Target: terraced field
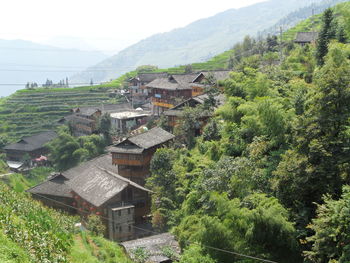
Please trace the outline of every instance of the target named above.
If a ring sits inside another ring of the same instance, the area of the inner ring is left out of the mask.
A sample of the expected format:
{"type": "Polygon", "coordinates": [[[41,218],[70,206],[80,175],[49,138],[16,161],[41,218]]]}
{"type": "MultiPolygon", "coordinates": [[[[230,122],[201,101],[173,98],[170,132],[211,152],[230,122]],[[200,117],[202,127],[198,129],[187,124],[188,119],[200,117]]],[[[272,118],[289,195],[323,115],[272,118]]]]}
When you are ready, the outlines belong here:
{"type": "Polygon", "coordinates": [[[58,126],[57,121],[61,118],[70,114],[70,109],[75,107],[92,106],[99,106],[105,104],[117,103],[123,101],[123,98],[113,98],[109,97],[109,88],[104,87],[100,88],[78,88],[43,90],[45,89],[33,90],[25,90],[19,91],[12,95],[0,101],[0,135],[5,133],[12,141],[25,136],[31,135],[35,133],[53,129],[58,126]]]}

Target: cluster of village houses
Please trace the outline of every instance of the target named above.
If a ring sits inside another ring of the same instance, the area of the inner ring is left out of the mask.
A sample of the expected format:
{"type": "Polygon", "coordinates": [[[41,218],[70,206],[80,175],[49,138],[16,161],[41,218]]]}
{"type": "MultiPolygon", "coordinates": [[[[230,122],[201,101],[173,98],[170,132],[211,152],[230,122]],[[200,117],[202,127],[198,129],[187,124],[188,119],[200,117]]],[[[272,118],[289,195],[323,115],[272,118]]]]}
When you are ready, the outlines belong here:
{"type": "MultiPolygon", "coordinates": [[[[167,131],[157,127],[145,132],[130,136],[108,148],[108,153],[81,164],[64,172],[54,174],[44,182],[27,190],[35,198],[50,206],[72,214],[79,214],[83,220],[92,214],[100,215],[102,220],[106,227],[106,237],[115,241],[123,241],[123,245],[128,252],[138,247],[144,247],[151,252],[150,262],[172,262],[169,258],[159,253],[161,246],[169,246],[179,253],[178,245],[173,236],[168,233],[157,235],[151,235],[152,229],[147,218],[150,213],[152,192],[144,187],[146,180],[150,175],[150,163],[153,155],[159,147],[163,147],[172,142],[175,136],[167,131]]],[[[151,117],[165,115],[170,132],[180,122],[184,107],[195,107],[199,104],[203,104],[207,96],[204,92],[206,87],[216,85],[218,81],[226,79],[230,71],[211,71],[191,74],[141,73],[129,80],[129,89],[126,93],[131,103],[112,105],[102,105],[98,107],[84,107],[72,109],[72,114],[60,120],[60,123],[70,123],[74,136],[90,135],[97,132],[98,119],[104,114],[110,114],[112,128],[123,134],[129,133],[147,123],[151,117]]],[[[21,165],[24,155],[29,156],[32,162],[46,162],[48,151],[44,145],[57,137],[56,132],[49,131],[23,138],[16,143],[8,145],[4,148],[10,168],[18,169],[21,165]]],[[[312,43],[317,39],[317,33],[311,32],[302,32],[297,34],[295,42],[301,45],[312,43]]],[[[219,94],[216,98],[219,105],[223,103],[223,96],[219,94]]]]}
{"type": "MultiPolygon", "coordinates": [[[[154,236],[149,220],[152,192],[145,188],[146,179],[150,176],[150,163],[153,155],[158,148],[166,146],[174,140],[175,136],[171,133],[159,127],[156,127],[127,137],[107,148],[107,153],[63,172],[53,174],[45,181],[27,190],[36,199],[48,206],[81,216],[83,223],[90,214],[99,215],[106,228],[106,237],[114,241],[122,242],[126,250],[130,251],[140,246],[145,248],[151,252],[150,262],[172,262],[158,251],[163,246],[170,246],[178,253],[178,245],[173,236],[168,233],[154,236]]],[[[193,74],[141,73],[129,80],[129,89],[127,95],[130,102],[116,105],[102,105],[98,107],[83,107],[71,109],[72,114],[61,119],[59,123],[69,123],[75,136],[91,135],[97,132],[99,118],[104,114],[110,114],[112,128],[123,134],[127,134],[145,125],[150,119],[163,115],[167,118],[168,127],[170,131],[181,121],[181,114],[185,107],[194,107],[203,103],[208,96],[204,92],[206,87],[215,85],[220,80],[226,79],[230,71],[212,71],[193,74]]],[[[44,145],[57,137],[57,133],[53,131],[47,131],[29,137],[25,137],[17,142],[4,147],[9,166],[16,171],[21,167],[24,156],[28,156],[33,165],[48,161],[48,150],[44,145]]],[[[216,97],[219,104],[224,102],[222,94],[216,97]]]]}

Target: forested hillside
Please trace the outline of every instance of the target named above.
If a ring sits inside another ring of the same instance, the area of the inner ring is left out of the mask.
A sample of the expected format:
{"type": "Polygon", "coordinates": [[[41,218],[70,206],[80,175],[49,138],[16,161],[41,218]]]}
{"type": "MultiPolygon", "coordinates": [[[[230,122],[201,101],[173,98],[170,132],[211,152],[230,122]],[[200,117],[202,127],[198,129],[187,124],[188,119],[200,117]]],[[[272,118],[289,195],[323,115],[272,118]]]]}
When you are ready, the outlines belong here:
{"type": "MultiPolygon", "coordinates": [[[[158,150],[151,162],[152,175],[148,181],[148,187],[155,191],[153,213],[153,225],[162,230],[169,229],[175,233],[184,251],[181,262],[206,262],[215,263],[248,262],[321,262],[344,263],[350,261],[349,230],[349,203],[350,147],[349,126],[350,72],[349,17],[350,3],[344,3],[331,10],[327,10],[319,20],[320,35],[316,45],[299,46],[290,42],[284,43],[281,60],[280,45],[270,39],[266,41],[253,41],[246,38],[245,42],[236,46],[232,62],[235,70],[224,83],[227,103],[214,112],[215,116],[204,129],[203,134],[199,137],[194,136],[201,119],[203,111],[212,109],[207,105],[185,110],[182,121],[175,131],[180,140],[172,147],[158,150]]],[[[304,23],[298,27],[309,26],[304,23]]]]}

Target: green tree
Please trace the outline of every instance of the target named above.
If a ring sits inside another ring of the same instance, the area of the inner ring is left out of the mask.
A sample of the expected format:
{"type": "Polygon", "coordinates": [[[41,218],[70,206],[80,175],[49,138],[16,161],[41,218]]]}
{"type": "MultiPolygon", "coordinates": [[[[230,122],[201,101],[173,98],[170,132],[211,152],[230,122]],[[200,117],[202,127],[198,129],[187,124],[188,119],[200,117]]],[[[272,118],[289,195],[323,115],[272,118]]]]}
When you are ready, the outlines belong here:
{"type": "Polygon", "coordinates": [[[203,131],[203,139],[206,141],[219,140],[221,137],[220,133],[220,129],[216,119],[212,119],[205,127],[203,131]]]}
{"type": "Polygon", "coordinates": [[[350,65],[340,45],[336,44],[331,46],[324,66],[316,73],[315,80],[316,86],[313,94],[309,102],[308,109],[299,119],[297,133],[295,137],[295,146],[284,155],[275,173],[277,180],[275,185],[277,195],[286,206],[292,208],[295,214],[303,215],[299,223],[305,226],[312,216],[315,210],[314,202],[320,203],[324,194],[330,194],[338,197],[341,191],[341,186],[344,181],[349,182],[350,146],[348,131],[350,112],[350,107],[348,102],[350,98],[350,65]]]}
{"type": "Polygon", "coordinates": [[[195,208],[195,214],[189,216],[183,217],[181,223],[174,231],[177,236],[181,247],[186,249],[190,243],[195,243],[203,245],[204,255],[208,254],[219,263],[246,262],[243,258],[208,248],[209,247],[214,247],[231,251],[244,252],[252,256],[262,257],[279,262],[287,262],[294,263],[301,262],[298,245],[295,238],[296,232],[292,223],[288,221],[288,211],[280,204],[276,198],[269,198],[262,194],[252,194],[241,200],[237,199],[229,200],[225,194],[218,194],[212,192],[209,200],[201,207],[197,205],[195,208]]]}
{"type": "Polygon", "coordinates": [[[6,146],[9,142],[9,140],[7,136],[5,135],[0,135],[0,149],[1,149],[6,146]]]}
{"type": "Polygon", "coordinates": [[[94,235],[99,236],[104,236],[104,235],[106,231],[106,226],[102,223],[101,218],[97,215],[89,215],[87,221],[87,226],[88,230],[90,230],[94,235]]]}
{"type": "Polygon", "coordinates": [[[184,144],[189,148],[190,148],[194,147],[195,143],[195,137],[197,133],[201,127],[201,117],[206,114],[206,110],[204,112],[200,106],[195,108],[186,107],[183,111],[179,125],[175,127],[175,131],[174,132],[178,137],[180,142],[184,144]]]}
{"type": "Polygon", "coordinates": [[[158,69],[158,67],[153,65],[140,65],[142,66],[138,66],[136,69],[137,72],[142,73],[146,73],[153,72],[158,69]]]}
{"type": "Polygon", "coordinates": [[[61,131],[58,137],[52,141],[47,145],[50,151],[50,157],[56,167],[59,171],[63,171],[75,166],[79,163],[82,157],[82,154],[80,150],[80,146],[77,140],[66,132],[61,131]]]}
{"type": "Polygon", "coordinates": [[[199,245],[193,244],[195,245],[190,245],[183,253],[179,262],[180,263],[216,263],[209,255],[205,254],[204,249],[199,245]]]}
{"type": "Polygon", "coordinates": [[[345,263],[350,262],[350,246],[349,242],[350,238],[350,186],[343,186],[343,194],[339,200],[334,200],[329,195],[323,196],[323,204],[319,204],[317,208],[317,216],[309,227],[315,232],[312,236],[307,239],[312,245],[311,251],[305,251],[306,257],[312,262],[324,262],[345,263]]]}
{"type": "Polygon", "coordinates": [[[338,42],[342,43],[346,43],[347,41],[347,37],[344,25],[339,25],[338,28],[336,35],[336,40],[337,38],[338,42]]]}
{"type": "Polygon", "coordinates": [[[156,228],[163,230],[172,223],[168,220],[172,220],[172,212],[177,206],[178,201],[176,189],[176,175],[172,168],[176,157],[176,154],[174,150],[165,148],[159,148],[152,158],[150,168],[151,172],[151,176],[147,180],[147,187],[154,191],[156,193],[152,196],[153,208],[153,223],[156,228]]]}
{"type": "Polygon", "coordinates": [[[324,58],[327,54],[328,52],[328,46],[330,42],[330,40],[335,38],[336,36],[336,31],[335,27],[333,10],[329,8],[323,13],[322,20],[322,26],[317,42],[317,48],[316,57],[318,65],[321,66],[324,64],[324,58]]]}
{"type": "Polygon", "coordinates": [[[111,132],[111,119],[110,114],[106,113],[104,114],[103,114],[99,120],[98,129],[101,134],[103,134],[106,144],[107,145],[111,144],[112,143],[112,139],[110,134],[111,132]]]}

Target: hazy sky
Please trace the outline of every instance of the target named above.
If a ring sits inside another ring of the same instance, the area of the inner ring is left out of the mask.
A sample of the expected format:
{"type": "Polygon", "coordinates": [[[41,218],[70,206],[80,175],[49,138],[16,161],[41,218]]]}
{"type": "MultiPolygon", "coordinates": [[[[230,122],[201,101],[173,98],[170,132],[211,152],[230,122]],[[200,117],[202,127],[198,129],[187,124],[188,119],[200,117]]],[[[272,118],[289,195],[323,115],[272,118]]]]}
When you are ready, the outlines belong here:
{"type": "Polygon", "coordinates": [[[156,33],[165,32],[175,28],[182,27],[198,19],[207,17],[231,8],[237,8],[253,4],[265,0],[216,0],[212,1],[182,0],[171,1],[166,0],[48,0],[0,0],[0,7],[1,12],[0,19],[0,39],[22,39],[65,46],[69,45],[95,49],[116,50],[124,47],[156,33]]]}

